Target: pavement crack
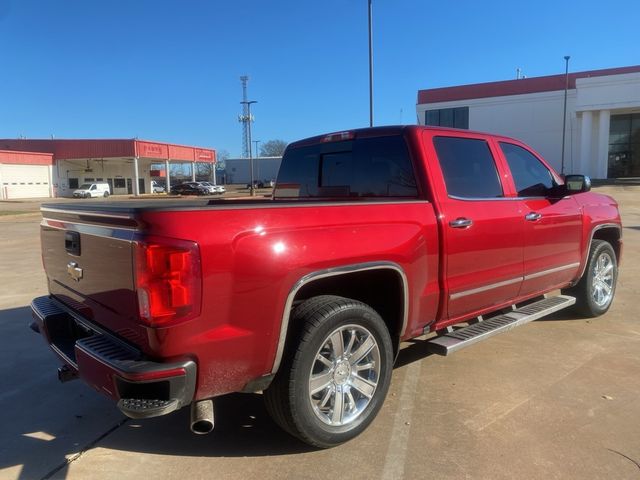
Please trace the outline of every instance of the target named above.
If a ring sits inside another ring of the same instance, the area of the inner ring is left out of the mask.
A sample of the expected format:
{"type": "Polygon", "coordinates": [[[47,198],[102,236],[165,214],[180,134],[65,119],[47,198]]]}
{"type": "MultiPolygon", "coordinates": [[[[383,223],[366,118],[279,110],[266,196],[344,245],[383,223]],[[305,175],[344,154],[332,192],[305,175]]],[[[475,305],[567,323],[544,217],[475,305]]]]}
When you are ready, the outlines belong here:
{"type": "Polygon", "coordinates": [[[607,450],[620,456],[628,460],[634,464],[639,470],[640,468],[640,463],[636,461],[628,456],[618,451],[611,449],[607,448],[607,450]]]}
{"type": "Polygon", "coordinates": [[[49,480],[57,473],[78,459],[89,450],[93,448],[102,440],[129,421],[129,417],[125,417],[119,422],[101,435],[83,447],[79,452],[65,460],[42,477],[41,480],[49,480]]]}

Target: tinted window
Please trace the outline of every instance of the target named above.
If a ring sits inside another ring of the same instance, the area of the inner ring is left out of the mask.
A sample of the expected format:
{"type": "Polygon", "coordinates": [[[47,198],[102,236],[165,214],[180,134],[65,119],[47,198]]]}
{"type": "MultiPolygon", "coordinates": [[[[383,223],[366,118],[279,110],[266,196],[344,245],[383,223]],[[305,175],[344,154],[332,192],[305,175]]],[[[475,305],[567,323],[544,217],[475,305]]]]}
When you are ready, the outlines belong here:
{"type": "Polygon", "coordinates": [[[454,109],[454,128],[467,129],[469,128],[469,107],[460,107],[454,109]]]}
{"type": "Polygon", "coordinates": [[[72,189],[78,189],[79,183],[78,178],[69,178],[69,188],[72,189]]]}
{"type": "Polygon", "coordinates": [[[469,107],[458,107],[456,108],[452,108],[429,110],[425,112],[425,125],[431,126],[452,127],[463,129],[469,129],[469,107]]]}
{"type": "Polygon", "coordinates": [[[551,173],[535,156],[525,149],[519,146],[513,144],[500,142],[500,146],[505,156],[513,177],[515,185],[518,195],[523,197],[530,196],[545,196],[549,194],[549,190],[553,188],[555,184],[551,173]]]}
{"type": "Polygon", "coordinates": [[[426,111],[425,118],[425,124],[431,126],[439,126],[440,124],[440,110],[429,110],[431,111],[426,111]]]}
{"type": "Polygon", "coordinates": [[[448,109],[444,109],[440,110],[440,126],[445,127],[454,127],[454,109],[450,108],[448,109]]]}
{"type": "Polygon", "coordinates": [[[501,197],[503,193],[494,160],[486,141],[482,140],[452,137],[434,137],[434,144],[444,176],[448,194],[452,196],[468,198],[492,198],[501,197]]]}
{"type": "Polygon", "coordinates": [[[327,143],[288,149],[285,153],[278,177],[275,194],[278,198],[291,197],[299,198],[330,197],[417,197],[417,189],[412,167],[404,139],[400,136],[381,137],[357,139],[353,141],[327,143]]]}

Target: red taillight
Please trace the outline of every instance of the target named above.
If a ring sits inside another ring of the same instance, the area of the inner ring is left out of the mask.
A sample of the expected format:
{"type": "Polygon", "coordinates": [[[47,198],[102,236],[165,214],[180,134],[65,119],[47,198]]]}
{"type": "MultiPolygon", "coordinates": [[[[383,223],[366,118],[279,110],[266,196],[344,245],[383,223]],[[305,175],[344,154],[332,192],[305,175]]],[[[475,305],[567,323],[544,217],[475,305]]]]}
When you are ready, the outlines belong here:
{"type": "Polygon", "coordinates": [[[200,313],[201,295],[201,273],[199,249],[197,243],[180,240],[152,238],[135,243],[135,277],[140,319],[150,326],[161,327],[193,318],[200,313]]]}
{"type": "Polygon", "coordinates": [[[351,140],[355,138],[355,133],[352,131],[346,131],[342,132],[334,133],[324,136],[320,141],[324,143],[331,142],[340,141],[351,140]]]}

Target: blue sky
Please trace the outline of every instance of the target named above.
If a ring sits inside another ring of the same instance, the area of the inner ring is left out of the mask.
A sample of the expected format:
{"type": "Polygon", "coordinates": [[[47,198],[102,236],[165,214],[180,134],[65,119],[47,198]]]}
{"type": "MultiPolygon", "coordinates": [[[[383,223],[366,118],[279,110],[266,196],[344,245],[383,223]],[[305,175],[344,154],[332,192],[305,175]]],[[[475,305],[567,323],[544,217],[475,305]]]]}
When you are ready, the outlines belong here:
{"type": "MultiPolygon", "coordinates": [[[[249,97],[255,100],[253,138],[264,141],[276,138],[291,141],[311,135],[368,125],[367,0],[285,0],[230,2],[216,1],[176,1],[0,0],[0,138],[50,138],[98,138],[135,137],[224,149],[234,156],[241,154],[241,127],[237,120],[241,107],[240,75],[250,75],[249,97]]],[[[504,2],[484,1],[431,2],[416,0],[374,0],[375,124],[416,123],[415,104],[418,89],[514,78],[517,66],[529,77],[564,72],[564,55],[571,54],[570,70],[575,71],[640,64],[637,33],[640,5],[637,0],[504,2]]]]}

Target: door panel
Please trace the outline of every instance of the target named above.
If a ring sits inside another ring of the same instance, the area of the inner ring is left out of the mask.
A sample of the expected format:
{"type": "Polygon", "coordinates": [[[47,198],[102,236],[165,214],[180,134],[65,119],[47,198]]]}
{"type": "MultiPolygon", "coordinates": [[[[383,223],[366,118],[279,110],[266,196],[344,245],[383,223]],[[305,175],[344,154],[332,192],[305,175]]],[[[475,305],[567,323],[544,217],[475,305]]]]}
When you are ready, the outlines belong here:
{"type": "Polygon", "coordinates": [[[424,145],[427,155],[437,157],[437,161],[428,162],[427,168],[434,181],[432,183],[437,194],[439,219],[442,225],[444,248],[444,276],[448,324],[454,323],[461,318],[506,302],[516,297],[520,289],[523,276],[523,215],[519,199],[506,197],[502,183],[505,168],[496,161],[495,147],[485,135],[466,133],[459,135],[426,131],[424,135],[424,145]]]}
{"type": "Polygon", "coordinates": [[[582,217],[580,210],[575,200],[571,196],[560,199],[535,198],[522,200],[522,208],[524,215],[535,213],[541,216],[536,220],[524,220],[524,272],[525,278],[520,295],[525,295],[549,289],[553,287],[570,281],[576,277],[581,259],[582,217]]]}
{"type": "Polygon", "coordinates": [[[511,187],[520,199],[523,216],[524,250],[524,280],[520,295],[523,296],[552,289],[570,281],[576,276],[581,258],[582,222],[581,210],[574,198],[561,196],[561,192],[558,188],[559,180],[546,163],[523,144],[507,142],[499,142],[499,150],[510,171],[511,187]]]}
{"type": "Polygon", "coordinates": [[[445,248],[447,253],[446,278],[449,293],[448,306],[448,315],[451,319],[502,303],[517,296],[522,283],[523,265],[522,212],[518,201],[506,200],[484,201],[480,200],[466,201],[449,199],[442,207],[446,214],[443,220],[445,248]],[[465,218],[473,222],[471,226],[464,228],[454,228],[448,223],[460,218],[465,218]]]}

